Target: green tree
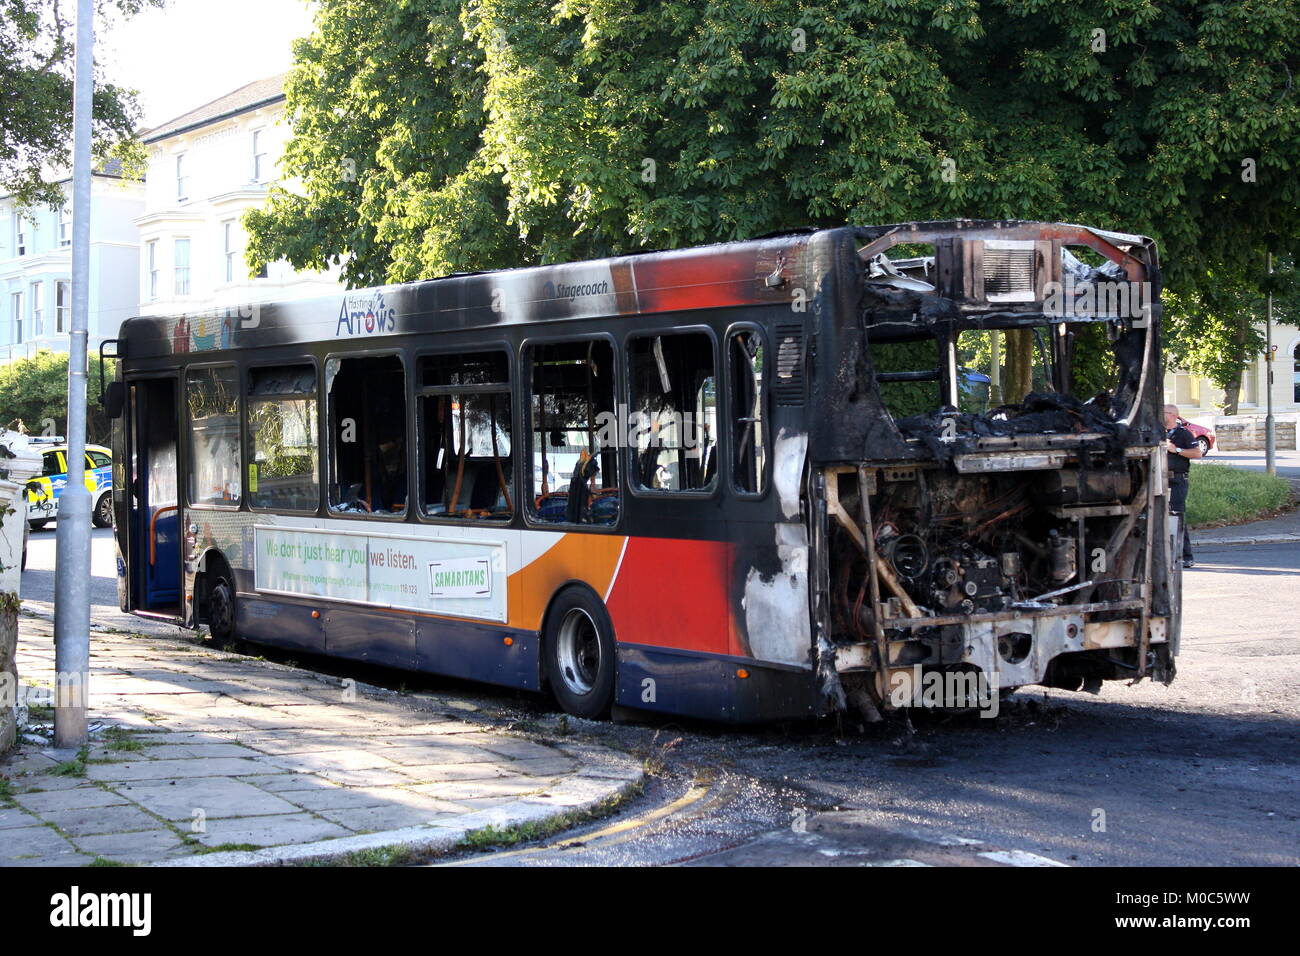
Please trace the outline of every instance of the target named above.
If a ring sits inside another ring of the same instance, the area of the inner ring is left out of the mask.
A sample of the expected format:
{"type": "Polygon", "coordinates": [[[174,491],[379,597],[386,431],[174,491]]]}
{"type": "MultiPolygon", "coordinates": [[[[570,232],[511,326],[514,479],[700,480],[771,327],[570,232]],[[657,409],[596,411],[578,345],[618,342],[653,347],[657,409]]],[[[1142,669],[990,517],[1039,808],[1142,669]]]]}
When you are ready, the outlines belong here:
{"type": "MultiPolygon", "coordinates": [[[[36,435],[44,433],[66,436],[67,414],[68,353],[42,350],[30,358],[19,359],[0,367],[0,425],[36,435]]],[[[87,442],[108,445],[111,435],[111,423],[106,417],[100,404],[100,358],[91,354],[89,361],[87,420],[87,442]]],[[[115,375],[115,363],[109,358],[104,370],[105,381],[111,381],[115,375]]]]}
{"type": "MultiPolygon", "coordinates": [[[[71,168],[73,78],[75,55],[75,3],[65,0],[0,0],[0,194],[14,195],[20,208],[36,205],[60,206],[64,200],[60,188],[45,179],[49,171],[71,168]]],[[[104,81],[97,70],[93,104],[92,152],[98,164],[114,155],[136,168],[142,158],[133,138],[139,115],[132,92],[104,81]]],[[[96,0],[97,21],[102,21],[111,10],[128,17],[148,5],[162,6],[162,0],[96,0]]]]}
{"type": "Polygon", "coordinates": [[[1152,235],[1161,243],[1168,286],[1177,293],[1197,289],[1215,269],[1244,271],[1268,250],[1293,256],[1300,229],[1300,111],[1293,77],[1300,63],[1300,0],[1247,0],[1237,3],[1131,0],[847,0],[818,3],[801,0],[559,0],[321,0],[314,35],[299,42],[286,96],[294,133],[284,164],[302,186],[273,189],[267,209],[248,214],[251,266],[281,257],[302,268],[342,263],[347,282],[357,285],[747,237],[791,226],[967,217],[1077,221],[1152,235]]]}
{"type": "Polygon", "coordinates": [[[1263,258],[1259,262],[1245,266],[1236,262],[1208,269],[1196,284],[1168,296],[1165,305],[1171,332],[1166,344],[1170,360],[1179,367],[1208,378],[1225,393],[1221,406],[1227,415],[1237,414],[1245,365],[1263,352],[1266,340],[1261,326],[1267,316],[1267,294],[1274,293],[1274,322],[1292,325],[1300,323],[1300,277],[1292,260],[1275,264],[1275,273],[1268,277],[1263,258]]]}

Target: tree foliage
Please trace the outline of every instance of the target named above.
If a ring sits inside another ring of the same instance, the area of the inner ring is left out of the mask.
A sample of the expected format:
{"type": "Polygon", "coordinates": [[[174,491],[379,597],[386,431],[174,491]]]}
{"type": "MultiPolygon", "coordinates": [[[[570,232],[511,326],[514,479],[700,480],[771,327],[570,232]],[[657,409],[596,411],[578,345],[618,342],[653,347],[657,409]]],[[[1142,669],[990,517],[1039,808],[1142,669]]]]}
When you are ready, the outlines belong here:
{"type": "MultiPolygon", "coordinates": [[[[64,200],[60,188],[47,180],[50,172],[71,168],[73,87],[75,54],[75,3],[67,0],[0,0],[0,194],[14,195],[20,208],[36,205],[60,206],[64,200]]],[[[97,68],[92,109],[92,153],[99,164],[115,155],[133,165],[139,160],[133,138],[139,115],[131,92],[106,81],[97,68]]],[[[96,0],[96,19],[101,22],[110,11],[129,17],[147,5],[161,6],[163,0],[96,0]]]]}
{"type": "MultiPolygon", "coordinates": [[[[16,360],[0,366],[0,425],[35,435],[46,433],[67,436],[68,353],[42,350],[33,357],[16,360]]],[[[111,436],[111,424],[100,404],[100,358],[96,355],[90,355],[88,362],[86,441],[107,446],[111,436]]],[[[104,370],[105,381],[112,381],[115,375],[115,363],[109,358],[104,370]]]]}
{"type": "Polygon", "coordinates": [[[296,186],[274,189],[268,209],[248,214],[252,266],[283,256],[301,269],[343,262],[346,281],[359,285],[748,237],[792,226],[972,217],[1075,221],[1153,235],[1161,244],[1170,288],[1190,295],[1217,268],[1250,275],[1268,249],[1292,255],[1300,229],[1300,110],[1293,78],[1300,56],[1300,0],[1222,2],[1127,0],[846,0],[818,3],[805,0],[558,0],[321,0],[314,34],[299,43],[286,95],[294,132],[285,160],[296,186]]]}
{"type": "Polygon", "coordinates": [[[1166,297],[1165,308],[1173,334],[1166,345],[1172,359],[1178,366],[1209,379],[1225,393],[1222,406],[1226,414],[1236,414],[1246,362],[1265,351],[1265,336],[1261,326],[1267,315],[1267,295],[1273,293],[1274,322],[1293,325],[1300,324],[1300,277],[1292,260],[1275,263],[1275,273],[1269,277],[1263,260],[1252,267],[1235,263],[1209,267],[1196,285],[1166,297]]]}

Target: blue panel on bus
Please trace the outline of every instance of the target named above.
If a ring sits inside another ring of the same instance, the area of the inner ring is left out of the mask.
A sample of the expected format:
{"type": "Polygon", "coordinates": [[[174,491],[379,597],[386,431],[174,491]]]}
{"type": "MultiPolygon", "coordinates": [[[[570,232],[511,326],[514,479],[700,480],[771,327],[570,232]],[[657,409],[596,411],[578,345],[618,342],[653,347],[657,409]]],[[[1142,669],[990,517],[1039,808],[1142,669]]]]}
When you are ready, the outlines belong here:
{"type": "Polygon", "coordinates": [[[236,603],[236,632],[242,639],[320,654],[327,653],[320,619],[311,617],[312,608],[274,601],[253,599],[241,596],[236,603]]]}
{"type": "Polygon", "coordinates": [[[337,608],[326,610],[322,617],[326,651],[329,655],[361,661],[377,665],[411,670],[415,665],[415,621],[407,615],[337,608]]]}
{"type": "Polygon", "coordinates": [[[423,618],[417,622],[416,666],[418,670],[533,691],[540,690],[539,665],[539,641],[537,633],[458,621],[423,618]]]}
{"type": "Polygon", "coordinates": [[[814,676],[810,671],[773,667],[752,660],[669,651],[637,645],[619,644],[616,702],[623,707],[687,715],[703,719],[735,723],[811,717],[818,713],[814,676]],[[742,666],[751,676],[742,680],[735,672],[742,666]]]}

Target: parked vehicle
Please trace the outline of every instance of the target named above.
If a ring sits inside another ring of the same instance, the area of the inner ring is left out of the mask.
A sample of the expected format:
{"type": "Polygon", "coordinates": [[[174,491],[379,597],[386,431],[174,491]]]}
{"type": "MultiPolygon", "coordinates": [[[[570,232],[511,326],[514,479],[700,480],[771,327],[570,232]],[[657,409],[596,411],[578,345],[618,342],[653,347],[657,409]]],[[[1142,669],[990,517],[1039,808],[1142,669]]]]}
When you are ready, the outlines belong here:
{"type": "MultiPolygon", "coordinates": [[[[67,482],[67,443],[61,438],[33,438],[30,443],[41,446],[43,461],[42,474],[27,483],[27,519],[32,530],[41,530],[49,521],[57,519],[60,499],[67,482]]],[[[88,444],[85,448],[85,486],[92,495],[92,521],[96,527],[110,527],[112,523],[112,451],[104,446],[88,444]]]]}
{"type": "Polygon", "coordinates": [[[1096,691],[1104,681],[1173,680],[1179,631],[1181,564],[1170,560],[1172,531],[1166,499],[1158,255],[1151,239],[1060,223],[960,221],[814,230],[720,245],[438,279],[263,306],[256,324],[217,314],[131,317],[121,326],[116,380],[103,391],[123,476],[113,489],[121,610],[209,631],[219,644],[235,639],[551,693],[569,714],[595,719],[617,706],[737,722],[924,706],[995,707],[1002,690],[1029,684],[1096,691]],[[1075,339],[1101,321],[1114,350],[1109,378],[1073,395],[1075,339]],[[981,409],[996,355],[1020,356],[995,409],[981,409]]]}
{"type": "Polygon", "coordinates": [[[1176,420],[1178,425],[1187,429],[1200,446],[1203,456],[1207,455],[1214,449],[1216,437],[1212,429],[1190,422],[1180,417],[1176,420]]]}

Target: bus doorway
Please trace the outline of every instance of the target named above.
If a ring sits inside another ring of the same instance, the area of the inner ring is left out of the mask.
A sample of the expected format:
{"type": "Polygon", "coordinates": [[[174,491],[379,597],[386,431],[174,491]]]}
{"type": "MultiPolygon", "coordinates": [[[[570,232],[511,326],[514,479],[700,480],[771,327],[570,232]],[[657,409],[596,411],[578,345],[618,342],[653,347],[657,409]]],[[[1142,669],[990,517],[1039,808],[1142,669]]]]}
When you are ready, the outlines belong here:
{"type": "Polygon", "coordinates": [[[179,427],[176,378],[141,379],[130,383],[129,474],[130,480],[128,506],[130,565],[143,571],[135,575],[131,596],[132,609],[180,620],[181,543],[178,489],[178,443],[179,427]]]}

